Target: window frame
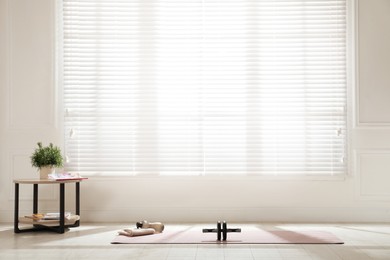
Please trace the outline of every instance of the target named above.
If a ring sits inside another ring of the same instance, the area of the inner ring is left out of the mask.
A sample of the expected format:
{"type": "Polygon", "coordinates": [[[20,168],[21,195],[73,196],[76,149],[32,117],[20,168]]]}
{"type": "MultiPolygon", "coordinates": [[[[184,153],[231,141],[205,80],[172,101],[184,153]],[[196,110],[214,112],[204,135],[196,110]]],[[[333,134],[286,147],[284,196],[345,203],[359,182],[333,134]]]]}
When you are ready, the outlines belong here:
{"type": "MultiPolygon", "coordinates": [[[[173,175],[169,176],[156,174],[157,175],[138,175],[132,176],[114,175],[106,176],[89,175],[91,176],[103,179],[120,179],[135,178],[140,179],[159,178],[168,179],[172,178],[179,179],[197,179],[218,180],[224,179],[239,180],[245,179],[254,180],[283,180],[287,181],[294,180],[313,180],[326,181],[330,180],[343,181],[352,176],[353,168],[354,154],[352,144],[352,132],[356,125],[356,113],[357,109],[355,88],[356,82],[357,67],[356,65],[357,55],[356,51],[357,47],[356,37],[357,31],[357,3],[353,0],[346,0],[346,22],[347,26],[346,39],[346,127],[346,147],[345,151],[346,169],[344,174],[334,175],[307,175],[303,174],[291,175],[251,175],[247,174],[241,175],[213,175],[209,176],[201,175],[192,175],[188,176],[182,175],[173,175]]],[[[65,142],[64,115],[68,112],[64,109],[63,96],[64,98],[63,87],[63,61],[62,56],[63,52],[62,7],[62,0],[56,0],[55,3],[55,58],[55,72],[57,96],[57,105],[58,113],[57,124],[61,137],[62,148],[65,149],[65,142]]]]}

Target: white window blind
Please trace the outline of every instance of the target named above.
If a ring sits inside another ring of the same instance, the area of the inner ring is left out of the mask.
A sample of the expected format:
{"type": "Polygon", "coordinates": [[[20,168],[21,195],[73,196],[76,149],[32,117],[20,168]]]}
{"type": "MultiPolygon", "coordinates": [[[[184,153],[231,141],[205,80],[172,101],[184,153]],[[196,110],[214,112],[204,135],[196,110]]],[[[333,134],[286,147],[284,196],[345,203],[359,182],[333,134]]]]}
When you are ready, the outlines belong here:
{"type": "Polygon", "coordinates": [[[63,97],[65,112],[65,149],[68,159],[66,169],[88,175],[135,175],[142,174],[165,175],[332,175],[345,174],[346,167],[346,0],[340,0],[240,0],[62,0],[63,80],[63,97]]]}

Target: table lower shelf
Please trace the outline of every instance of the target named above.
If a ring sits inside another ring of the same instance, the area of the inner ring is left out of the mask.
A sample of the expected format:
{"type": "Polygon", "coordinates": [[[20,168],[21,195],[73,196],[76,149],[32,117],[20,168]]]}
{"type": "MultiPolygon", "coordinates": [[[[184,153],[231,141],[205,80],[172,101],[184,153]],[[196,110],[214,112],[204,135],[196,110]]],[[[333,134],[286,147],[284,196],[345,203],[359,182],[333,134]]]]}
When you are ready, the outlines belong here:
{"type": "MultiPolygon", "coordinates": [[[[19,219],[19,223],[22,224],[37,226],[48,227],[56,227],[60,226],[60,221],[58,220],[35,220],[30,218],[24,217],[20,217],[19,219]]],[[[64,222],[65,227],[69,227],[74,226],[78,223],[75,223],[80,220],[80,216],[76,215],[71,215],[70,217],[66,218],[65,219],[65,224],[64,222]]]]}
{"type": "MultiPolygon", "coordinates": [[[[19,223],[24,224],[40,225],[51,226],[58,226],[60,222],[59,220],[34,220],[30,218],[24,217],[20,217],[19,219],[19,223]]],[[[81,218],[77,215],[71,215],[70,217],[66,218],[65,219],[65,225],[74,225],[76,221],[77,221],[81,218]]]]}

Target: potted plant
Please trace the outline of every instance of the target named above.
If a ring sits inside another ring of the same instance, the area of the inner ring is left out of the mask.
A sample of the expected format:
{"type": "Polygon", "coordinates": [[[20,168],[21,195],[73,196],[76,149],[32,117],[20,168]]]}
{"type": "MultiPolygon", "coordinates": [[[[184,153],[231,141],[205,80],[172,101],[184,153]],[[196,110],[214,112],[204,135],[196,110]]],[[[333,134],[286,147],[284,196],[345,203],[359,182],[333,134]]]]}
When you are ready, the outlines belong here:
{"type": "Polygon", "coordinates": [[[35,150],[31,157],[31,162],[32,166],[38,168],[40,171],[40,179],[47,179],[49,174],[54,173],[56,167],[62,167],[63,165],[63,157],[62,157],[60,148],[50,143],[49,146],[44,147],[41,142],[37,142],[38,148],[35,149],[35,150]]]}

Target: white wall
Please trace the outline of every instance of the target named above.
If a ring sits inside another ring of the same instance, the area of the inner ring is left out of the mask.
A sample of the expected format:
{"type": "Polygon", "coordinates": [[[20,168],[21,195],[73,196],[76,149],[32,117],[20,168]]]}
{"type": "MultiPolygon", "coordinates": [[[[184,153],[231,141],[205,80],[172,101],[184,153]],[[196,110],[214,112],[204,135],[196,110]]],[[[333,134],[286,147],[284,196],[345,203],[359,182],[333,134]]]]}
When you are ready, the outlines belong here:
{"type": "MultiPolygon", "coordinates": [[[[351,101],[356,101],[350,117],[354,122],[351,129],[350,158],[351,164],[349,176],[341,180],[285,180],[237,177],[223,178],[184,177],[144,178],[92,178],[82,183],[82,216],[84,221],[135,221],[144,219],[171,222],[215,221],[221,219],[232,221],[324,221],[328,222],[349,221],[381,222],[390,220],[390,53],[390,0],[360,0],[358,14],[357,57],[358,63],[351,101]]],[[[62,116],[58,111],[55,72],[55,8],[53,0],[0,0],[0,191],[0,222],[11,222],[13,218],[13,178],[38,178],[37,172],[30,166],[29,157],[38,141],[62,143],[60,124],[62,116]]],[[[50,186],[43,186],[40,194],[43,199],[40,205],[40,211],[57,211],[58,191],[50,186]]],[[[31,214],[31,187],[23,185],[21,189],[21,202],[22,214],[31,214]]],[[[70,198],[67,202],[68,210],[73,208],[70,198]]],[[[68,189],[71,199],[73,189],[68,189]]]]}

